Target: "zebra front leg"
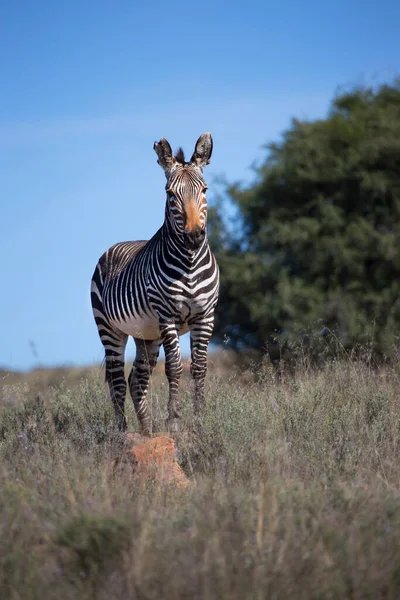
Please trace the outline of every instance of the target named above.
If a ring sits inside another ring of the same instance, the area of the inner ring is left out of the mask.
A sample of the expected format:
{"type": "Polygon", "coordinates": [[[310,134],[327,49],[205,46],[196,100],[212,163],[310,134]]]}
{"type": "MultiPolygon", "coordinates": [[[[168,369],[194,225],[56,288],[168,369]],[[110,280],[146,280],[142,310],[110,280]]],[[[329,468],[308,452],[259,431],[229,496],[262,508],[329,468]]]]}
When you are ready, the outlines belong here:
{"type": "Polygon", "coordinates": [[[141,428],[142,432],[146,435],[151,435],[152,431],[151,419],[149,415],[147,403],[147,395],[150,377],[157,362],[161,343],[160,340],[156,341],[148,341],[135,338],[136,350],[136,357],[128,380],[130,392],[141,428]]]}
{"type": "Polygon", "coordinates": [[[169,384],[169,394],[167,423],[170,424],[180,417],[179,413],[178,396],[179,383],[182,372],[182,367],[178,332],[175,323],[165,323],[160,325],[161,337],[165,353],[165,371],[169,384]]]}
{"type": "Polygon", "coordinates": [[[213,330],[214,318],[212,317],[200,322],[192,323],[190,327],[191,364],[190,369],[191,375],[194,381],[194,395],[193,404],[195,413],[198,413],[204,409],[205,405],[204,385],[207,372],[207,354],[209,341],[213,330]]]}

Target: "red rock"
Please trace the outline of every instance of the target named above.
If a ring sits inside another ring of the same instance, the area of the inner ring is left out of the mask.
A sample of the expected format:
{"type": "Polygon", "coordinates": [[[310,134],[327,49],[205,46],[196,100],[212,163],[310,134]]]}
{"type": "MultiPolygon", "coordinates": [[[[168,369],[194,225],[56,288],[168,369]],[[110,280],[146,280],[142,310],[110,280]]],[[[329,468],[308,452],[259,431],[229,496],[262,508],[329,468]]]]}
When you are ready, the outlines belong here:
{"type": "Polygon", "coordinates": [[[123,457],[118,457],[115,463],[116,467],[125,457],[133,466],[134,475],[142,479],[147,479],[160,482],[173,484],[179,487],[185,487],[190,485],[190,481],[186,476],[179,464],[177,460],[175,443],[173,439],[166,434],[161,434],[150,437],[146,437],[139,434],[127,434],[126,436],[130,446],[124,453],[123,457]]]}

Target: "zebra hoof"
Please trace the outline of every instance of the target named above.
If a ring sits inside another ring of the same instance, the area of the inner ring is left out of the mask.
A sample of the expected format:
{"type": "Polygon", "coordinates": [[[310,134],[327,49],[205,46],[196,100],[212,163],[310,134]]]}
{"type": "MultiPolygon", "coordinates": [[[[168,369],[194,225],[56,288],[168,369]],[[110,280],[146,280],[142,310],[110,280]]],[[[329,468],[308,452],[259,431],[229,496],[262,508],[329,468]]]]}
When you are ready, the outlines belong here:
{"type": "Polygon", "coordinates": [[[117,422],[118,431],[119,431],[122,433],[126,433],[127,429],[127,423],[125,419],[122,421],[117,422]]]}

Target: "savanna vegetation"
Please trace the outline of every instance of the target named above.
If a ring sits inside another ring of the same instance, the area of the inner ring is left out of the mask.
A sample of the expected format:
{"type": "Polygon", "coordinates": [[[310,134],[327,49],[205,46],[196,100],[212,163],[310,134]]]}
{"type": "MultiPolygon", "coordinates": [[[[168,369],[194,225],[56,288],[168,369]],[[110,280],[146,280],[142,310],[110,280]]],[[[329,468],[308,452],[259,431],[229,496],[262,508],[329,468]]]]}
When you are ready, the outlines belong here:
{"type": "MultiPolygon", "coordinates": [[[[206,384],[207,406],[201,417],[194,416],[190,401],[190,383],[186,370],[181,393],[182,419],[176,438],[180,463],[193,485],[184,488],[136,478],[128,465],[115,472],[114,462],[126,445],[126,437],[115,429],[113,408],[107,399],[100,369],[52,371],[40,370],[24,375],[0,372],[0,598],[10,600],[83,600],[268,599],[331,600],[398,599],[400,595],[400,420],[398,352],[400,269],[400,82],[373,89],[356,89],[336,97],[326,119],[313,122],[294,121],[279,143],[268,146],[268,155],[251,186],[229,185],[226,197],[210,213],[211,240],[221,267],[222,284],[216,324],[216,340],[236,350],[247,349],[247,369],[236,368],[226,349],[210,357],[211,371],[206,384]],[[288,374],[284,361],[278,377],[270,360],[258,361],[266,349],[273,359],[290,350],[298,366],[288,374]],[[232,203],[236,212],[233,224],[225,218],[224,202],[232,203]]],[[[168,389],[159,365],[151,384],[149,399],[156,430],[163,431],[168,389]]],[[[129,430],[138,428],[133,408],[128,402],[129,430]]]]}
{"type": "Polygon", "coordinates": [[[371,357],[381,360],[392,356],[398,343],[400,314],[400,80],[374,88],[356,88],[338,95],[333,101],[327,118],[314,121],[294,120],[279,142],[267,145],[267,158],[256,170],[254,183],[245,187],[238,183],[227,186],[226,193],[210,214],[211,237],[221,268],[221,296],[217,312],[216,337],[234,348],[250,347],[261,353],[270,350],[275,358],[284,349],[294,352],[307,346],[311,355],[317,356],[328,346],[331,353],[343,348],[354,351],[368,347],[371,357]],[[231,214],[234,206],[234,223],[224,215],[231,214]],[[226,211],[227,202],[232,209],[226,211]]]}
{"type": "MultiPolygon", "coordinates": [[[[184,490],[150,481],[139,483],[128,469],[113,474],[112,460],[122,452],[124,438],[114,429],[113,408],[105,399],[102,376],[96,371],[79,379],[44,386],[42,382],[10,383],[3,376],[0,409],[0,597],[10,599],[173,599],[180,598],[223,599],[264,598],[335,599],[396,598],[400,597],[400,478],[398,466],[400,415],[398,396],[400,373],[387,366],[372,370],[363,364],[348,360],[328,363],[317,371],[301,368],[293,378],[277,380],[267,364],[256,375],[234,370],[211,374],[207,383],[207,407],[201,421],[195,419],[190,406],[189,381],[184,380],[182,429],[177,438],[181,465],[195,485],[184,490]]],[[[162,430],[167,398],[166,385],[157,376],[149,396],[157,428],[162,430]]],[[[133,409],[129,406],[128,422],[131,430],[137,428],[133,409]]]]}

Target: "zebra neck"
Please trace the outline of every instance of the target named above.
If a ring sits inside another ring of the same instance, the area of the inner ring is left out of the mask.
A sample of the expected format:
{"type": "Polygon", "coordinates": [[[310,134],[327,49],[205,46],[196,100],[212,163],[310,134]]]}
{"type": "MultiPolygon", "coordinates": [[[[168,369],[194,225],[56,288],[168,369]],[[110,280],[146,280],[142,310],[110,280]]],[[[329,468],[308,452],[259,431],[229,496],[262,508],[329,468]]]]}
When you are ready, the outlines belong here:
{"type": "Polygon", "coordinates": [[[209,247],[208,244],[207,234],[201,246],[195,250],[190,250],[185,246],[183,236],[174,231],[169,222],[166,220],[160,230],[160,236],[159,241],[163,247],[163,251],[170,255],[192,265],[200,260],[207,252],[209,247]]]}

